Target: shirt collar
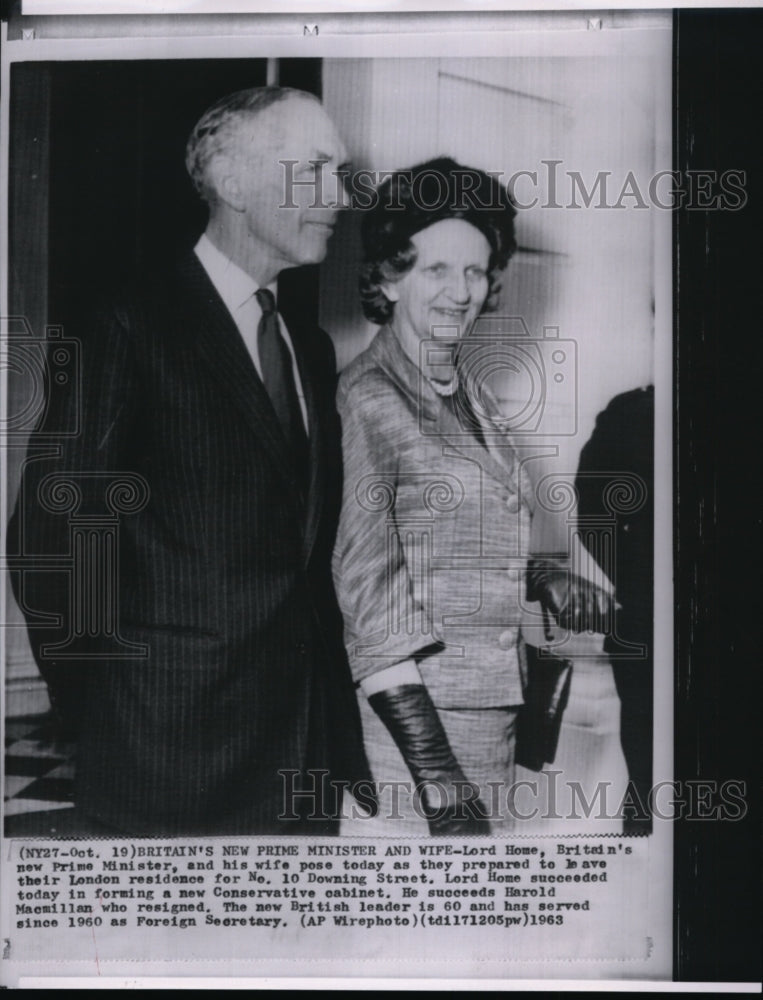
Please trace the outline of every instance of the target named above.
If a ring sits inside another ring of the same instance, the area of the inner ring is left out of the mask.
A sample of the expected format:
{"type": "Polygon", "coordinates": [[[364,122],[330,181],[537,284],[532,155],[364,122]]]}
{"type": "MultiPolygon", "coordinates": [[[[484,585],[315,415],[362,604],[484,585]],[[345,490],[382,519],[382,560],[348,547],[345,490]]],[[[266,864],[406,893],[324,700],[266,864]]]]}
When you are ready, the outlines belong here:
{"type": "MultiPolygon", "coordinates": [[[[221,252],[204,233],[197,242],[194,251],[216,289],[229,311],[234,314],[249,301],[260,287],[255,280],[221,252]]],[[[276,298],[276,282],[268,286],[276,298]]]]}

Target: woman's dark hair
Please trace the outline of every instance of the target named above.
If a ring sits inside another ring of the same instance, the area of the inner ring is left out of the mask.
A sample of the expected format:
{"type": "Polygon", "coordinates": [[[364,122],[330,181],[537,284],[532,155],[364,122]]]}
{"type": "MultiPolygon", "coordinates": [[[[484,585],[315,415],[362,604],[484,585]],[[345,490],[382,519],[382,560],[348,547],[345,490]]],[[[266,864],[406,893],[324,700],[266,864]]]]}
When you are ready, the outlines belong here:
{"type": "Polygon", "coordinates": [[[415,264],[416,252],[410,238],[421,230],[446,219],[460,219],[473,225],[486,237],[491,249],[488,274],[489,288],[484,311],[495,309],[500,290],[499,273],[504,270],[516,248],[513,222],[516,211],[507,192],[497,179],[480,170],[461,166],[452,159],[443,157],[391,174],[376,190],[373,204],[363,217],[361,231],[364,254],[359,280],[361,300],[365,316],[374,323],[383,324],[391,318],[394,306],[382,291],[382,283],[399,280],[415,264]]]}

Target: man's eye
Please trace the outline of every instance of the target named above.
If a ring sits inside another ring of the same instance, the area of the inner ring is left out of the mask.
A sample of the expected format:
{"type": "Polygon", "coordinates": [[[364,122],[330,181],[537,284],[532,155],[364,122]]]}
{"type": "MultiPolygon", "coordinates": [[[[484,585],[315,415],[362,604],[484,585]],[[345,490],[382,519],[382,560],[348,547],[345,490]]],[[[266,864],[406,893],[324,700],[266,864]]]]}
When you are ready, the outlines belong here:
{"type": "Polygon", "coordinates": [[[484,279],[487,275],[487,271],[483,268],[474,266],[468,269],[467,274],[470,279],[479,280],[484,279]]]}
{"type": "Polygon", "coordinates": [[[425,268],[426,272],[434,276],[443,276],[446,272],[446,266],[441,263],[437,263],[425,268]]]}

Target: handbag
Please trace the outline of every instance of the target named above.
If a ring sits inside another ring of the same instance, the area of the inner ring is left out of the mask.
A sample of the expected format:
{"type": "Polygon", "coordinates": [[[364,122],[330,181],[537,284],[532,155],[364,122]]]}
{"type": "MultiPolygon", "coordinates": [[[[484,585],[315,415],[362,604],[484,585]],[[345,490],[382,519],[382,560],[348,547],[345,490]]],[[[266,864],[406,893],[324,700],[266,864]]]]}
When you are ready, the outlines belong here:
{"type": "Polygon", "coordinates": [[[524,703],[518,714],[515,759],[517,764],[530,770],[539,771],[546,765],[554,762],[557,750],[562,719],[569,697],[572,673],[572,660],[540,654],[539,650],[528,643],[526,647],[526,678],[524,694],[524,703]]]}

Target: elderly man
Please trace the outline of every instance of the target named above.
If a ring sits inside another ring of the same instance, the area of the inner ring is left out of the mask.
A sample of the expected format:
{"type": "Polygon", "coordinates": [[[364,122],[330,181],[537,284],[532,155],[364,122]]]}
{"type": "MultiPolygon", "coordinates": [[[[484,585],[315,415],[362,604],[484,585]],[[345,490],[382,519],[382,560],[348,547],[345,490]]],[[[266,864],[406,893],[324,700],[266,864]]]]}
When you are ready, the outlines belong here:
{"type": "Polygon", "coordinates": [[[281,270],[322,261],[342,199],[325,206],[346,153],[334,126],[316,99],[300,91],[268,87],[236,93],[219,101],[201,117],[187,144],[187,168],[209,208],[209,224],[193,250],[167,273],[151,275],[115,309],[83,329],[66,331],[81,339],[81,394],[53,385],[46,419],[35,440],[71,423],[72,412],[81,406],[80,432],[59,449],[60,455],[29,460],[10,532],[30,558],[14,576],[18,603],[25,609],[32,646],[55,708],[78,731],[77,806],[86,828],[142,834],[338,832],[341,782],[357,783],[368,776],[329,566],[341,489],[338,423],[334,407],[335,369],[331,341],[300,310],[300,302],[277,301],[276,281],[281,270]],[[108,593],[72,541],[72,517],[121,511],[115,538],[111,594],[96,617],[88,595],[108,593]],[[35,553],[74,561],[71,573],[34,572],[35,553]],[[60,498],[77,495],[76,511],[60,498]]]}

